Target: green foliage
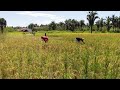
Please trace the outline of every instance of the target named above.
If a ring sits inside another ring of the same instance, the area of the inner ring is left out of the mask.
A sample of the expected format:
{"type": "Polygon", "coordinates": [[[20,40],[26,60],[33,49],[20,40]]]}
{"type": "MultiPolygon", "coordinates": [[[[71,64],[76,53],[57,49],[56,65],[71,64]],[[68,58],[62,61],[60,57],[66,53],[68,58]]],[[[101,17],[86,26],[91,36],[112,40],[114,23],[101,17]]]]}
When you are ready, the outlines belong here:
{"type": "Polygon", "coordinates": [[[5,32],[14,32],[18,30],[11,27],[6,27],[5,30],[5,32]]]}
{"type": "Polygon", "coordinates": [[[57,26],[55,22],[53,20],[49,25],[49,30],[56,30],[56,26],[57,26]]]}
{"type": "Polygon", "coordinates": [[[4,32],[4,28],[6,28],[7,22],[4,18],[0,18],[0,29],[2,34],[4,32]]]}
{"type": "Polygon", "coordinates": [[[31,23],[31,24],[28,25],[28,28],[32,30],[32,33],[35,37],[35,32],[37,32],[38,28],[36,27],[40,27],[36,24],[31,23]]]}
{"type": "Polygon", "coordinates": [[[79,24],[81,31],[83,30],[83,26],[85,26],[84,20],[80,20],[79,24]]]}
{"type": "Polygon", "coordinates": [[[87,15],[87,19],[91,28],[91,34],[93,29],[94,28],[92,28],[96,19],[99,17],[95,15],[97,15],[97,12],[92,11],[88,13],[90,14],[87,15]]]}
{"type": "Polygon", "coordinates": [[[33,30],[33,29],[35,26],[36,25],[32,23],[28,25],[28,28],[33,30]]]}

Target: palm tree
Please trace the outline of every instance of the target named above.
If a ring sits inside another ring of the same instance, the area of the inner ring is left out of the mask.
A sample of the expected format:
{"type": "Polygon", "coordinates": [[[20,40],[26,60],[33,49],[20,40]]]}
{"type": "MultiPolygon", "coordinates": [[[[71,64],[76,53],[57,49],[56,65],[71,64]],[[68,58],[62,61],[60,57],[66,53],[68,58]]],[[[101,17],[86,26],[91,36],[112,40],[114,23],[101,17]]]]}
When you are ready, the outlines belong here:
{"type": "Polygon", "coordinates": [[[68,20],[65,20],[65,24],[66,28],[67,31],[69,27],[68,24],[69,23],[68,20]]]}
{"type": "Polygon", "coordinates": [[[85,26],[84,20],[80,20],[79,24],[81,29],[82,31],[83,29],[84,24],[85,26]]]}
{"type": "Polygon", "coordinates": [[[75,30],[77,23],[75,19],[73,19],[70,24],[70,30],[73,31],[75,30]]]}
{"type": "Polygon", "coordinates": [[[70,19],[66,20],[65,21],[66,30],[70,30],[71,28],[71,26],[72,20],[70,19]]]}
{"type": "Polygon", "coordinates": [[[98,18],[100,17],[96,16],[97,14],[96,10],[94,13],[94,11],[90,11],[92,12],[89,12],[88,16],[87,14],[87,19],[89,23],[91,30],[91,34],[92,32],[92,28],[94,24],[94,21],[98,18]]]}
{"type": "Polygon", "coordinates": [[[120,17],[119,15],[118,22],[118,27],[120,30],[120,17]]]}
{"type": "Polygon", "coordinates": [[[99,31],[100,25],[100,21],[99,19],[96,23],[97,29],[97,31],[99,31]]]}
{"type": "Polygon", "coordinates": [[[108,18],[106,19],[106,23],[105,24],[108,32],[109,32],[111,27],[112,27],[110,21],[111,23],[110,18],[109,16],[105,18],[108,18]]]}
{"type": "Polygon", "coordinates": [[[4,28],[6,28],[7,23],[5,19],[4,18],[0,18],[0,24],[1,32],[3,33],[4,28]]]}
{"type": "Polygon", "coordinates": [[[56,24],[53,20],[49,25],[49,29],[55,30],[57,25],[56,24]]]}
{"type": "Polygon", "coordinates": [[[60,28],[64,30],[65,28],[65,24],[63,22],[59,22],[59,24],[60,28]]]}
{"type": "Polygon", "coordinates": [[[112,21],[113,30],[114,30],[115,26],[115,15],[112,15],[112,18],[109,19],[112,21]]]}
{"type": "Polygon", "coordinates": [[[69,20],[65,20],[66,31],[67,30],[69,30],[74,31],[77,25],[77,21],[74,19],[67,19],[69,20]]]}
{"type": "Polygon", "coordinates": [[[114,24],[115,30],[115,32],[118,26],[118,17],[116,15],[114,24]]]}
{"type": "Polygon", "coordinates": [[[102,18],[100,20],[100,24],[101,30],[102,32],[102,28],[104,25],[104,20],[106,20],[102,18]]]}

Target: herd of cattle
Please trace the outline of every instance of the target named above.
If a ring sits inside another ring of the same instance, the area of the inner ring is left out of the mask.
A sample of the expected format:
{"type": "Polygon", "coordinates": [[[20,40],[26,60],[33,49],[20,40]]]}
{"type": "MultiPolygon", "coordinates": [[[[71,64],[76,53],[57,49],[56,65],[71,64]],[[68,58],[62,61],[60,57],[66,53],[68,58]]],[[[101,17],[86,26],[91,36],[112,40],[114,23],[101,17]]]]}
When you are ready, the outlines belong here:
{"type": "MultiPolygon", "coordinates": [[[[47,41],[48,43],[48,37],[45,32],[45,35],[40,38],[46,43],[47,41]]],[[[84,39],[85,38],[76,37],[76,41],[79,42],[81,42],[85,44],[84,39]]]]}
{"type": "MultiPolygon", "coordinates": [[[[23,32],[26,33],[24,32],[29,32],[33,34],[35,37],[35,33],[32,33],[32,30],[27,28],[23,28],[19,30],[23,32]]],[[[48,37],[45,32],[45,35],[40,38],[46,43],[47,41],[48,43],[48,37]]],[[[81,42],[85,44],[84,39],[85,38],[76,37],[76,41],[79,42],[81,42]]]]}

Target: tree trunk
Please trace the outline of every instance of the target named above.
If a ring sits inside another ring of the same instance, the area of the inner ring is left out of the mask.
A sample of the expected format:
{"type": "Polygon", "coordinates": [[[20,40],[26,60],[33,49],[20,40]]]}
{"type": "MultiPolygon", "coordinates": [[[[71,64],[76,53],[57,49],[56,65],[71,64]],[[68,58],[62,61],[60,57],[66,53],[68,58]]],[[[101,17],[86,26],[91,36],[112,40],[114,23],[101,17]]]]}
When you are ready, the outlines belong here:
{"type": "Polygon", "coordinates": [[[109,26],[107,26],[107,32],[109,32],[109,26]]]}
{"type": "Polygon", "coordinates": [[[97,26],[97,31],[99,31],[99,26],[97,26]]]}
{"type": "Polygon", "coordinates": [[[1,33],[3,33],[3,26],[1,26],[1,33]]]}
{"type": "Polygon", "coordinates": [[[91,26],[91,34],[92,32],[92,24],[91,26]]]}
{"type": "Polygon", "coordinates": [[[101,26],[101,30],[102,32],[102,28],[101,26]]]}

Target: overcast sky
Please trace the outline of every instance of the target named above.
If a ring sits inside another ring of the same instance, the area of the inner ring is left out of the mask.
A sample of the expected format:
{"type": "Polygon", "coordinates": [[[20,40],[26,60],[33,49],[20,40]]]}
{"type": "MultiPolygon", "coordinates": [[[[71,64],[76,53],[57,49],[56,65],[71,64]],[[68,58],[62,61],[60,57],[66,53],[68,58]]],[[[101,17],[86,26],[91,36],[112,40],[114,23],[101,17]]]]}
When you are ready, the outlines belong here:
{"type": "MultiPolygon", "coordinates": [[[[7,21],[7,25],[10,26],[26,26],[30,24],[31,23],[36,23],[40,25],[41,24],[47,24],[51,22],[52,21],[58,22],[63,21],[67,19],[85,20],[85,23],[87,23],[87,21],[86,17],[88,13],[88,11],[0,11],[0,18],[5,18],[7,21]]],[[[113,14],[117,16],[120,16],[120,11],[98,11],[98,15],[101,19],[101,17],[106,18],[108,16],[112,16],[113,14]]]]}

